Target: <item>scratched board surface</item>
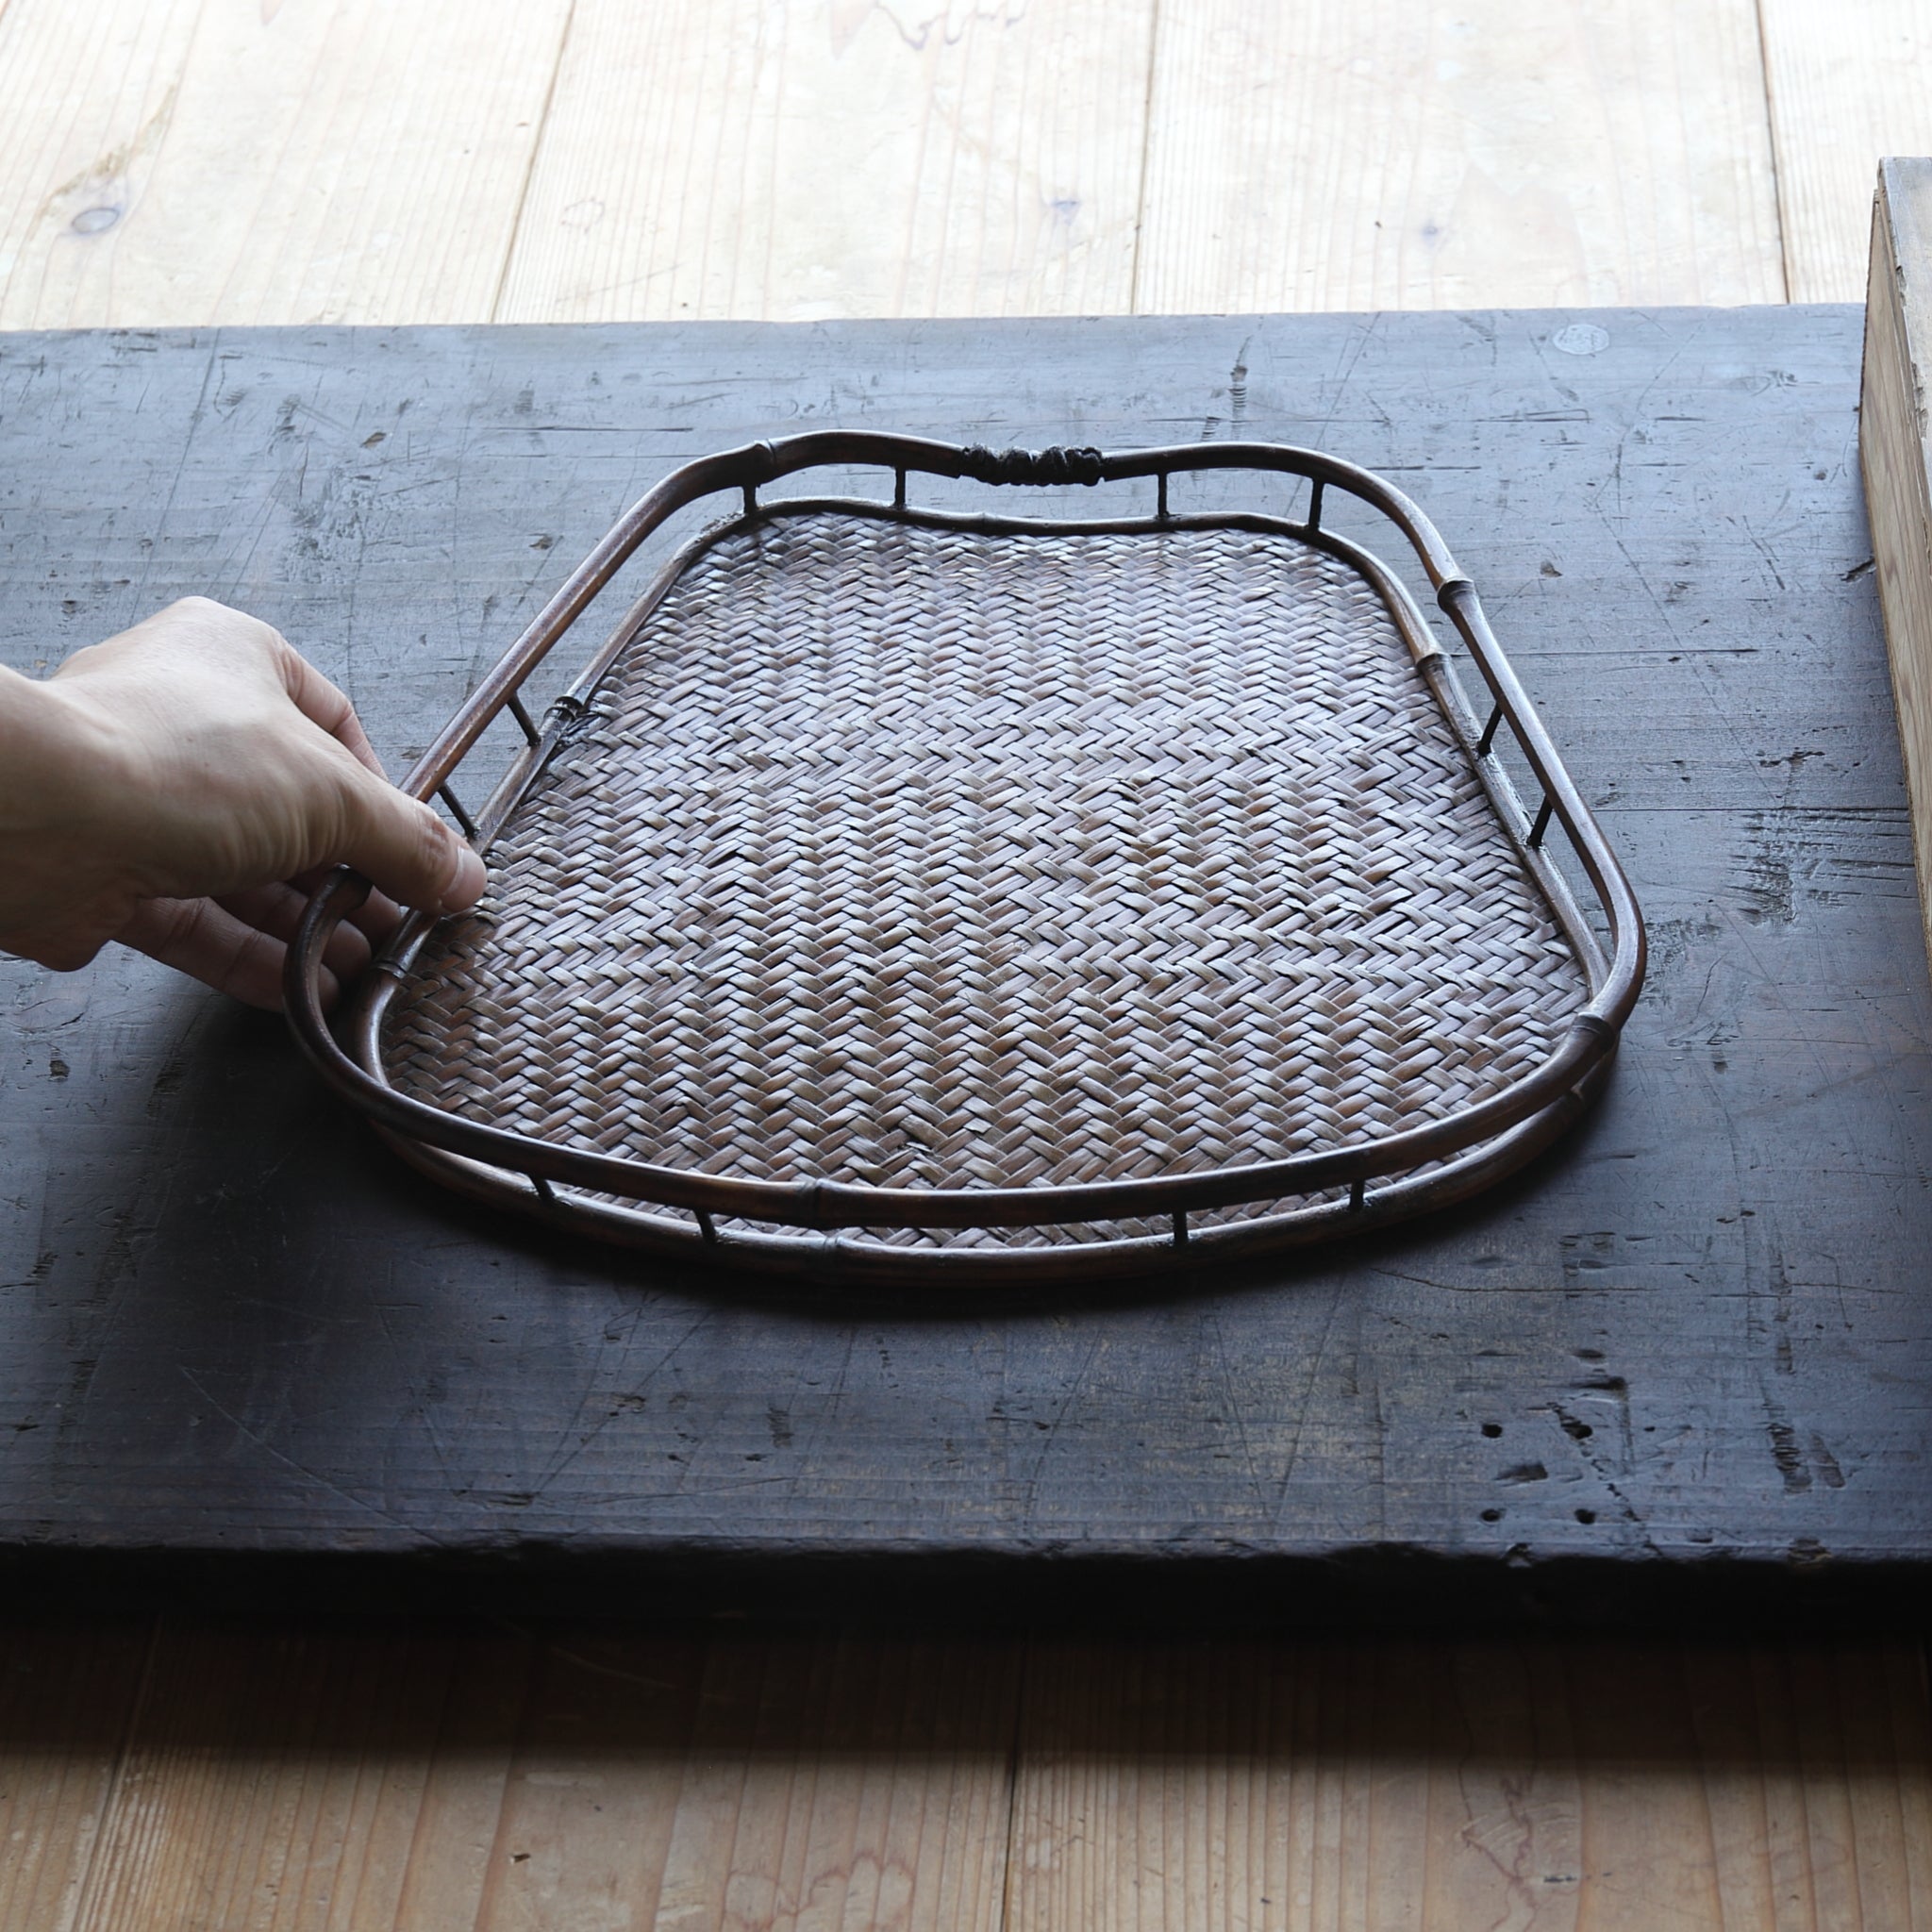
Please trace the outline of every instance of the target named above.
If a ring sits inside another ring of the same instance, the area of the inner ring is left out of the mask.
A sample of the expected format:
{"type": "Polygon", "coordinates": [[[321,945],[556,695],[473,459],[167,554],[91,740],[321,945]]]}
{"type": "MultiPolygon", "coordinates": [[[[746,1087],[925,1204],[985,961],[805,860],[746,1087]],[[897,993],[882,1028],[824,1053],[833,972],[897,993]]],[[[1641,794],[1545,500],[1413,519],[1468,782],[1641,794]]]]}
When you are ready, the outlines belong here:
{"type": "Polygon", "coordinates": [[[782,1289],[570,1244],[474,1209],[415,1179],[319,1091],[279,1026],[118,953],[72,976],[0,963],[0,1559],[20,1588],[216,1598],[546,1604],[581,1609],[821,1608],[1380,1620],[1857,1614],[1907,1599],[1932,1559],[1929,1005],[1900,770],[1855,459],[1859,311],[1791,309],[970,324],[41,335],[0,338],[0,653],[33,669],[192,590],[267,616],[349,689],[391,761],[406,759],[623,505],[686,456],[815,425],[913,429],[1001,445],[1264,437],[1314,444],[1391,475],[1421,498],[1486,594],[1498,631],[1633,874],[1652,925],[1653,971],[1605,1104],[1556,1154],[1482,1202],[1357,1245],[1156,1291],[936,1298],[782,1289]]]}

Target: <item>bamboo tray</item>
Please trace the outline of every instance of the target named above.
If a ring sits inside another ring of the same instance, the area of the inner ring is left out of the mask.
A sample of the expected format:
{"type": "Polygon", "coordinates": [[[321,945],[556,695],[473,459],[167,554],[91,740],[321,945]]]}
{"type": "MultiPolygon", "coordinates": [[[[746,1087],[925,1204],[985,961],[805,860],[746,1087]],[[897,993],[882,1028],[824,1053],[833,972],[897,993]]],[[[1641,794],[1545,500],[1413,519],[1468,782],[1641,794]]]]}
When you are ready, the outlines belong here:
{"type": "Polygon", "coordinates": [[[459,1191],[607,1239],[737,1266],[913,1282],[942,1276],[1045,1281],[1159,1272],[1350,1234],[1470,1196],[1550,1145],[1599,1091],[1642,978],[1643,927],[1630,887],[1489,629],[1474,590],[1418,508],[1386,482],[1328,456],[1273,444],[997,453],[896,436],[829,432],[707,457],[669,475],[612,529],[464,704],[405,782],[417,797],[440,795],[492,865],[491,891],[471,914],[406,921],[333,1038],[318,1005],[321,951],[367,884],[342,871],[314,894],[289,959],[288,1011],[322,1075],[413,1163],[459,1191]],[[671,559],[540,724],[518,693],[626,558],[676,510],[723,491],[742,501],[671,559]],[[919,474],[1007,486],[1155,482],[1153,513],[1077,520],[944,513],[908,502],[919,474]],[[1331,489],[1379,510],[1409,542],[1491,701],[1480,719],[1412,594],[1384,563],[1322,522],[1331,489]],[[1214,468],[1309,479],[1302,516],[1173,510],[1169,476],[1214,468]],[[474,817],[451,783],[488,725],[508,714],[526,741],[474,817]],[[824,465],[889,472],[891,498],[759,499],[774,480],[824,465]],[[1602,947],[1544,846],[1553,824],[1572,846],[1607,936],[1602,947]],[[1526,812],[1499,755],[1505,727],[1539,799],[1526,812]]]}

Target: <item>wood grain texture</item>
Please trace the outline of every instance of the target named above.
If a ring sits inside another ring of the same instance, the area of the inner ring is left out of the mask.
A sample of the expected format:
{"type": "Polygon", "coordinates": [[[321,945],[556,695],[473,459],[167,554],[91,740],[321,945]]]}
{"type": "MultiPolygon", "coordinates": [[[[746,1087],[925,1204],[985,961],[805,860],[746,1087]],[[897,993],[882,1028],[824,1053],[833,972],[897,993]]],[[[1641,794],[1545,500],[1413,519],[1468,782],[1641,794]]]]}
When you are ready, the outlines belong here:
{"type": "Polygon", "coordinates": [[[1649,1932],[1651,1928],[1921,1926],[1932,1911],[1932,1758],[1922,1659],[1916,1647],[1722,1651],[1623,1645],[1413,1646],[1364,1649],[1070,1648],[1033,1657],[1015,1807],[1010,1932],[1068,1925],[1196,1932],[1248,1926],[1452,1932],[1474,1925],[1649,1932]]]}
{"type": "Polygon", "coordinates": [[[1316,0],[1303,7],[1257,7],[1239,0],[1162,8],[1152,89],[1142,230],[1133,306],[1141,312],[1780,301],[1784,294],[1775,190],[1752,0],[1683,7],[1671,0],[1574,0],[1531,10],[1499,0],[1449,8],[1387,0],[1316,0]]]}
{"type": "Polygon", "coordinates": [[[75,1932],[117,1932],[143,1926],[210,1925],[231,1932],[446,1924],[457,1899],[479,1897],[489,1874],[487,1855],[528,1669],[528,1643],[432,1629],[334,1637],[302,1629],[204,1626],[163,1637],[72,1924],[75,1932]]]}
{"type": "Polygon", "coordinates": [[[1789,289],[1795,301],[1855,301],[1864,296],[1869,223],[1874,177],[1881,158],[1932,154],[1932,18],[1919,0],[1839,0],[1827,7],[1811,0],[1759,0],[1789,289]]]}
{"type": "Polygon", "coordinates": [[[1932,161],[1887,160],[1881,174],[1871,223],[1870,280],[1861,385],[1860,461],[1908,796],[1928,954],[1932,954],[1932,435],[1928,435],[1924,399],[1932,370],[1932,161]]]}
{"type": "Polygon", "coordinates": [[[69,1929],[103,1840],[106,1821],[120,1798],[118,1786],[129,1737],[141,1710],[155,1638],[151,1623],[73,1628],[23,1624],[0,1625],[0,1924],[14,1932],[69,1929]]]}
{"type": "Polygon", "coordinates": [[[325,8],[317,0],[116,0],[86,8],[12,0],[0,16],[0,325],[961,314],[1241,308],[1855,298],[1860,289],[1864,208],[1877,156],[1932,148],[1927,30],[1911,0],[1763,0],[1763,47],[1749,0],[1697,7],[1574,0],[1527,18],[1500,0],[1451,11],[1382,0],[1261,9],[1226,0],[1160,11],[1151,0],[856,0],[634,8],[614,0],[325,8]]]}
{"type": "Polygon", "coordinates": [[[55,0],[13,0],[0,19],[0,123],[9,133],[0,162],[0,327],[259,321],[488,320],[497,294],[569,8],[568,0],[488,0],[461,8],[308,0],[116,0],[77,9],[55,0]]]}
{"type": "Polygon", "coordinates": [[[30,1711],[11,1682],[0,1690],[0,1896],[9,1932],[125,1932],[156,1926],[220,1926],[224,1932],[533,1932],[553,1926],[904,1926],[908,1932],[992,1932],[1001,1915],[1020,1657],[1017,1647],[683,1637],[565,1630],[537,1634],[419,1624],[358,1630],[188,1625],[162,1636],[138,1713],[128,1709],[144,1647],[17,1641],[14,1672],[46,1678],[30,1711]],[[74,1700],[57,1720],[49,1693],[74,1700]]]}
{"type": "Polygon", "coordinates": [[[1154,8],[1150,0],[841,0],[810,5],[579,0],[496,319],[521,321],[1098,312],[1129,307],[1154,8]]]}
{"type": "Polygon", "coordinates": [[[887,1642],[866,1640],[725,1640],[713,1642],[671,1829],[659,1896],[659,1924],[900,1926],[924,1932],[996,1932],[1001,1921],[1021,1659],[1017,1647],[887,1642]]]}
{"type": "Polygon", "coordinates": [[[1466,1925],[1813,1932],[1932,1924],[1932,1728],[1918,1644],[1080,1643],[674,1634],[615,1627],[188,1625],[163,1631],[143,1682],[144,1632],[5,1632],[0,1700],[0,1889],[9,1932],[136,1932],[175,1924],[249,1932],[534,1932],[556,1925],[781,1932],[880,1926],[924,1932],[1279,1928],[1279,1932],[1461,1932],[1466,1925]]]}

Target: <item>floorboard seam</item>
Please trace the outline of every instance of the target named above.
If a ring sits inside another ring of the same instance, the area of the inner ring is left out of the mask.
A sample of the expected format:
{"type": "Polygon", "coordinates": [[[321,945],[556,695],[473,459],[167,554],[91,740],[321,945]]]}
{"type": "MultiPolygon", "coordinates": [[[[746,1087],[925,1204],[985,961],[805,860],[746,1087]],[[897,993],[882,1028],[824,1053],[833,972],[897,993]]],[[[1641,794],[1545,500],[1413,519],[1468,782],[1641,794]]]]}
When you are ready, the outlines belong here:
{"type": "Polygon", "coordinates": [[[531,185],[547,138],[555,98],[575,22],[577,0],[570,0],[524,175],[519,191],[490,314],[491,323],[497,324],[514,261],[531,185]]]}
{"type": "Polygon", "coordinates": [[[1790,225],[1786,206],[1785,166],[1779,138],[1764,0],[1754,0],[1753,13],[1756,29],[1768,147],[1772,167],[1774,208],[1778,225],[1777,246],[1784,303],[1792,302],[1793,266],[1790,253],[1790,225]]]}
{"type": "Polygon", "coordinates": [[[1012,1897],[1015,1875],[1015,1841],[1020,1787],[1024,1761],[1023,1744],[1026,1717],[1033,1639],[1023,1640],[1015,1695],[1012,1729],[1008,1754],[1008,1781],[998,1932],[1010,1932],[1012,1897]]]}
{"type": "Polygon", "coordinates": [[[158,1613],[151,1622],[139,1677],[126,1713],[108,1782],[102,1798],[98,1824],[74,1894],[74,1910],[61,1932],[86,1925],[95,1898],[97,1875],[103,1869],[103,1849],[110,1834],[133,1747],[149,1700],[165,1618],[158,1613]]]}
{"type": "Polygon", "coordinates": [[[1154,0],[1150,11],[1146,77],[1143,98],[1143,118],[1131,268],[1128,291],[1128,313],[1139,315],[1141,311],[1141,277],[1145,226],[1148,216],[1148,187],[1154,132],[1154,112],[1160,45],[1161,0],[1154,0]]]}

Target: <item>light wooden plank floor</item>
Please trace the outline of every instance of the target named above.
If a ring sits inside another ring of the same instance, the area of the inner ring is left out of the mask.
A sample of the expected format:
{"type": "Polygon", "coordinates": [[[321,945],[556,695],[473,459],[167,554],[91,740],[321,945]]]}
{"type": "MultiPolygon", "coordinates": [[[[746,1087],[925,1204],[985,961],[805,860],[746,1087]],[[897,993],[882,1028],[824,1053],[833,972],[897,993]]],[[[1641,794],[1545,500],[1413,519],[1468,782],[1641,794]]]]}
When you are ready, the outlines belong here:
{"type": "MultiPolygon", "coordinates": [[[[1876,158],[1932,149],[1932,30],[1922,0],[0,0],[0,326],[1054,313],[1858,299],[1876,158]]],[[[937,1644],[518,1630],[231,1628],[147,1623],[111,1628],[0,1627],[0,1926],[24,1932],[464,1927],[1222,1928],[1932,1926],[1932,1714],[1920,1646],[937,1644]]]]}
{"type": "Polygon", "coordinates": [[[1872,183],[1881,153],[1932,151],[1932,20],[1920,0],[0,0],[0,326],[1057,313],[1859,298],[1872,183]]]}
{"type": "Polygon", "coordinates": [[[1161,1644],[670,1636],[590,1630],[184,1626],[73,1630],[15,1626],[0,1637],[0,1923],[11,1929],[394,1932],[446,1928],[898,1927],[988,1932],[1123,1926],[1143,1932],[1413,1928],[1912,1927],[1932,1914],[1932,1707],[1916,1644],[1161,1644]]]}

